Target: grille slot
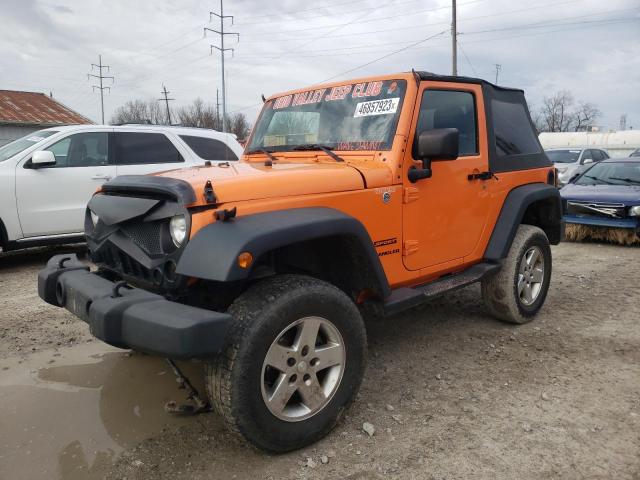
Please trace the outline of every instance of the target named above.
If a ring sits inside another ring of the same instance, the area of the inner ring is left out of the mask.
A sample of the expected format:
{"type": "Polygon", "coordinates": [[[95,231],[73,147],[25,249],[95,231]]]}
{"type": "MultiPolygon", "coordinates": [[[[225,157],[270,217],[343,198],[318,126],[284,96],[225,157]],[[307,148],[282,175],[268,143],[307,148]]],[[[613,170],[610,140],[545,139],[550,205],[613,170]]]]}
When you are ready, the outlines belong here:
{"type": "Polygon", "coordinates": [[[102,255],[102,260],[106,265],[110,269],[128,276],[137,278],[148,281],[151,281],[151,273],[148,269],[125,253],[120,250],[116,247],[111,245],[106,245],[101,253],[102,255]]]}
{"type": "Polygon", "coordinates": [[[123,225],[120,230],[138,246],[150,255],[160,255],[163,253],[161,241],[161,236],[162,222],[148,222],[146,223],[136,222],[129,225],[123,225]]]}

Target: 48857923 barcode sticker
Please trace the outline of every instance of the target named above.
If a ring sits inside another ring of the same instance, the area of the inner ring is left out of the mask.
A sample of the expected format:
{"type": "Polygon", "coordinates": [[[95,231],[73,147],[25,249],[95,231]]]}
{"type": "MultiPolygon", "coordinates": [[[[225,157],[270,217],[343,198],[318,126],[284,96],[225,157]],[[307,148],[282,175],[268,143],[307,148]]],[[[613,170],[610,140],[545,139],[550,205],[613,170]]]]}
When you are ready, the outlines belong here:
{"type": "Polygon", "coordinates": [[[357,103],[353,118],[368,116],[390,114],[396,113],[400,100],[399,96],[394,98],[384,99],[357,103]]]}

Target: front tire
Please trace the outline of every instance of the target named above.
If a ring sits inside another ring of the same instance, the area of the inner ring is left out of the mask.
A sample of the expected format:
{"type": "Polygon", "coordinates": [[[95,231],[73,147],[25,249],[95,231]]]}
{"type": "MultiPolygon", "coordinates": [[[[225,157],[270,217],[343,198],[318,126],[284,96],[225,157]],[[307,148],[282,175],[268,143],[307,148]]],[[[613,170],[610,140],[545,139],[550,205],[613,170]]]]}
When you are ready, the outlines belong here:
{"type": "Polygon", "coordinates": [[[481,286],[482,296],[485,304],[490,313],[498,319],[509,323],[523,324],[532,320],[544,303],[550,283],[552,264],[551,250],[547,236],[539,227],[528,225],[520,225],[517,231],[507,256],[500,271],[487,279],[482,281],[481,286]]]}
{"type": "Polygon", "coordinates": [[[332,285],[313,278],[296,275],[281,275],[263,281],[250,288],[233,303],[229,310],[234,319],[227,336],[223,352],[206,367],[206,381],[213,405],[227,425],[259,448],[272,452],[284,452],[306,446],[322,438],[335,426],[341,415],[354,399],[363,378],[366,352],[366,335],[363,321],[355,304],[341,291],[332,285]]]}

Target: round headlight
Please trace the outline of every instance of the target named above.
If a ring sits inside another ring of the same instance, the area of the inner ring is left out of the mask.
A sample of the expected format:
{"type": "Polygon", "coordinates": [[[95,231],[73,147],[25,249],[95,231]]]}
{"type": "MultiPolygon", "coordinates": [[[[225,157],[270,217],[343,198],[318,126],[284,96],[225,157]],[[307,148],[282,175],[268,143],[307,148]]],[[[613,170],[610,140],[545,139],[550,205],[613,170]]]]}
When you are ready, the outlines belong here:
{"type": "Polygon", "coordinates": [[[94,227],[96,227],[99,220],[99,216],[92,211],[90,209],[90,216],[94,227]]]}
{"type": "Polygon", "coordinates": [[[634,206],[629,209],[629,216],[640,216],[640,206],[634,206]]]}
{"type": "Polygon", "coordinates": [[[171,218],[170,223],[170,234],[173,241],[176,246],[179,247],[183,244],[187,234],[187,224],[186,219],[184,215],[178,215],[171,218]]]}

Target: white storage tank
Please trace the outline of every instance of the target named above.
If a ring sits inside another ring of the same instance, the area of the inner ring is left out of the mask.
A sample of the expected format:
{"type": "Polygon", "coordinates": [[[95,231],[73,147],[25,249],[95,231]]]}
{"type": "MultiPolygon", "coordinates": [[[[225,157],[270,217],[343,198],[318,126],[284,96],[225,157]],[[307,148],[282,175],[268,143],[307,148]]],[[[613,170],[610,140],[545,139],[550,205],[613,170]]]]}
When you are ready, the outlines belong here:
{"type": "Polygon", "coordinates": [[[626,131],[605,132],[544,132],[539,135],[540,141],[544,149],[561,148],[585,148],[589,147],[600,148],[606,150],[612,158],[619,157],[626,157],[636,149],[640,148],[640,130],[624,130],[626,131]]]}

